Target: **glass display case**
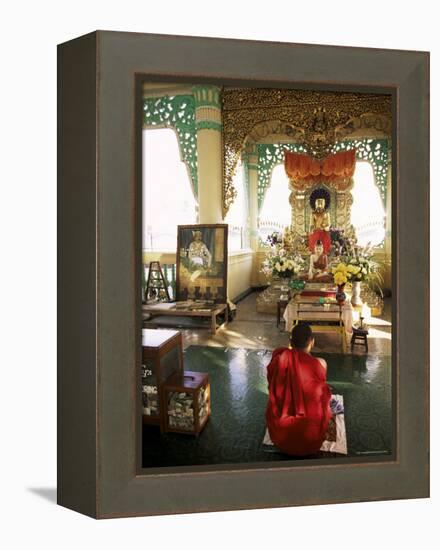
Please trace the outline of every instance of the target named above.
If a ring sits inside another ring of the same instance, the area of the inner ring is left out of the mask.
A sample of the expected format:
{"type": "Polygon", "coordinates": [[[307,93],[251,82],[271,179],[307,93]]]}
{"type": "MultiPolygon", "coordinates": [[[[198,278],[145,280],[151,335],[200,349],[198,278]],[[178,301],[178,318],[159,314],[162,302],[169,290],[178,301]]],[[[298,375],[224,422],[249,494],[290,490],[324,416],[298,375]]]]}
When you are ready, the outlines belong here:
{"type": "Polygon", "coordinates": [[[171,376],[163,386],[163,398],[166,409],[166,413],[164,419],[164,431],[190,434],[197,435],[202,431],[208,420],[211,412],[211,401],[210,384],[208,374],[198,372],[186,371],[183,373],[176,373],[171,376]]]}

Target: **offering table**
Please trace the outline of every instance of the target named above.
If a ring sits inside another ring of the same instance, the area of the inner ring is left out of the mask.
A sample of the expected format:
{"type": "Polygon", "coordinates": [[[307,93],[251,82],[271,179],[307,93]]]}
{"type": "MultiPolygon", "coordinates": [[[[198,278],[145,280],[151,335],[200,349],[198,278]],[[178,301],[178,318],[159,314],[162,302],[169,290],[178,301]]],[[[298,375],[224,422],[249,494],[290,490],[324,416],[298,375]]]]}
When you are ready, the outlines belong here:
{"type": "Polygon", "coordinates": [[[353,310],[351,303],[347,300],[344,304],[339,304],[335,298],[325,298],[318,296],[302,295],[302,293],[297,293],[290,301],[285,310],[283,317],[286,322],[286,331],[290,332],[295,325],[302,321],[308,322],[316,332],[325,331],[332,331],[340,334],[342,352],[346,354],[347,348],[347,336],[352,334],[353,310]]]}

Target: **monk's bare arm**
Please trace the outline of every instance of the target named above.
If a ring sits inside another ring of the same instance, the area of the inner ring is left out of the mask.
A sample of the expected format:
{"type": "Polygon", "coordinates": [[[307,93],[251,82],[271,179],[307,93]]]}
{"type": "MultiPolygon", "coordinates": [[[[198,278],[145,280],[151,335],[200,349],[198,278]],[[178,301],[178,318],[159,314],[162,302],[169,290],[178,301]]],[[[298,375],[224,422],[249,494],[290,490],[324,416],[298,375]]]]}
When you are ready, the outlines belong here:
{"type": "Polygon", "coordinates": [[[317,358],[323,368],[326,373],[327,371],[327,363],[323,358],[319,358],[319,357],[317,358]]]}

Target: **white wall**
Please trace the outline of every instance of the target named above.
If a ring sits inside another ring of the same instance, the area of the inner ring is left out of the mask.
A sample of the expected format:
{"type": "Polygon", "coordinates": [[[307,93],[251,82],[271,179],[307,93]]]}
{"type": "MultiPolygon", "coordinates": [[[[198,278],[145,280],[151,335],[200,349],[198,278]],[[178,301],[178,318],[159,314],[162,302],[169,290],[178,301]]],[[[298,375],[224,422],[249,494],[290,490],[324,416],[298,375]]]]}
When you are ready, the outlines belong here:
{"type": "Polygon", "coordinates": [[[228,292],[229,298],[233,301],[241,294],[248,290],[251,286],[252,282],[253,252],[249,251],[240,252],[229,254],[228,265],[228,292]]]}

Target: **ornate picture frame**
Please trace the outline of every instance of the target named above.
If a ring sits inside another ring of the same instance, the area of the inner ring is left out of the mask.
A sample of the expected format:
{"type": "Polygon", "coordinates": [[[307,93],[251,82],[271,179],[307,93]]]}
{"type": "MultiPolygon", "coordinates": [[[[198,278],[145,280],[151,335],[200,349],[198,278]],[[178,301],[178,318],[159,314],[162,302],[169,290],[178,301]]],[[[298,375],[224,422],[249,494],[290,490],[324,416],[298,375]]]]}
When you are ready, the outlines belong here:
{"type": "Polygon", "coordinates": [[[197,224],[193,225],[179,225],[177,229],[177,253],[176,300],[211,300],[215,303],[227,303],[227,262],[223,262],[227,255],[227,243],[228,237],[227,224],[197,224]],[[192,249],[198,241],[203,248],[201,253],[192,249]]]}
{"type": "Polygon", "coordinates": [[[58,504],[96,518],[103,518],[426,497],[429,492],[429,54],[425,52],[310,45],[98,31],[59,45],[58,50],[58,391],[58,504]],[[141,222],[140,186],[141,156],[138,134],[140,129],[141,81],[146,78],[159,82],[213,82],[246,87],[381,93],[391,94],[393,114],[393,275],[393,386],[395,454],[384,458],[313,460],[293,462],[196,467],[152,468],[147,472],[140,468],[139,374],[141,346],[141,222]]]}

